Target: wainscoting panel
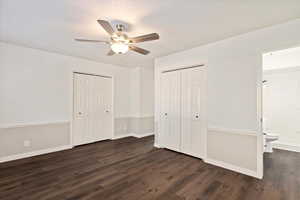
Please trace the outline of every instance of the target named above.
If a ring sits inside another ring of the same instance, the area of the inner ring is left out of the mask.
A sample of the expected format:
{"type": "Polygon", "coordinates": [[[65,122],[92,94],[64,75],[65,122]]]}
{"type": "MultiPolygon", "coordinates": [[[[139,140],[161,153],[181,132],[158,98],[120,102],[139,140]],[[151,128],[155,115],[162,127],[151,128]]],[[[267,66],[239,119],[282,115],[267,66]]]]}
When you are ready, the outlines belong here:
{"type": "Polygon", "coordinates": [[[152,135],[154,132],[154,118],[153,116],[151,117],[130,117],[116,118],[115,121],[115,138],[119,138],[123,136],[125,137],[127,136],[131,136],[142,137],[148,135],[152,135]]]}
{"type": "Polygon", "coordinates": [[[120,118],[115,118],[114,121],[114,138],[120,138],[124,136],[128,135],[129,131],[129,129],[130,117],[124,117],[120,118]]]}
{"type": "Polygon", "coordinates": [[[22,125],[17,125],[4,127],[0,128],[0,158],[3,159],[6,157],[35,152],[44,150],[48,149],[70,146],[70,126],[69,122],[52,122],[50,123],[45,123],[22,125]]]}
{"type": "MultiPolygon", "coordinates": [[[[0,162],[4,162],[43,154],[62,150],[72,148],[70,133],[70,122],[66,121],[62,122],[54,122],[23,124],[13,124],[0,127],[0,162]]],[[[131,136],[141,138],[149,135],[153,135],[154,129],[154,117],[143,117],[139,118],[133,117],[124,117],[122,118],[116,118],[114,121],[115,131],[113,139],[116,139],[131,136]]]]}
{"type": "Polygon", "coordinates": [[[258,154],[257,149],[258,140],[257,133],[254,131],[233,130],[225,129],[212,128],[208,129],[207,142],[207,157],[205,161],[212,164],[245,174],[256,177],[258,177],[257,161],[258,154]]]}
{"type": "Polygon", "coordinates": [[[138,135],[144,135],[149,133],[153,133],[154,131],[154,117],[144,117],[136,118],[138,117],[134,117],[130,119],[130,132],[135,134],[138,135]]]}

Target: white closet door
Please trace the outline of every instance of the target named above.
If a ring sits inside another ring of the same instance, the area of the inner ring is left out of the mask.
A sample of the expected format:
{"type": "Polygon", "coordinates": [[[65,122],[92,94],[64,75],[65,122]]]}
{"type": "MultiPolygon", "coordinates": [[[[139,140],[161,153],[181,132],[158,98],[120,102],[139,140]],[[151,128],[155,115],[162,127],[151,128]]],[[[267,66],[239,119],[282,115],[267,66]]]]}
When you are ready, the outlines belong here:
{"type": "Polygon", "coordinates": [[[112,82],[111,78],[107,78],[98,76],[89,75],[74,73],[74,109],[73,132],[73,144],[76,145],[84,144],[98,141],[108,139],[112,137],[112,112],[106,112],[108,109],[111,110],[112,106],[112,82]]]}
{"type": "Polygon", "coordinates": [[[110,78],[102,78],[101,81],[101,86],[99,94],[101,94],[100,98],[99,96],[99,100],[101,103],[101,111],[100,111],[102,116],[101,121],[102,126],[100,130],[102,131],[100,133],[98,130],[97,139],[98,140],[102,140],[109,139],[113,137],[113,107],[112,102],[113,104],[112,83],[112,79],[110,78]]]}
{"type": "Polygon", "coordinates": [[[88,116],[89,104],[88,98],[89,94],[89,90],[88,90],[90,82],[89,77],[85,75],[75,73],[74,76],[74,106],[73,127],[73,143],[74,145],[78,145],[87,143],[88,139],[88,135],[87,137],[89,126],[88,116]]]}
{"type": "Polygon", "coordinates": [[[205,117],[201,115],[203,107],[204,95],[203,93],[204,89],[204,70],[201,67],[197,68],[186,69],[181,71],[181,103],[182,101],[181,114],[181,150],[182,152],[190,155],[198,157],[202,157],[204,148],[204,134],[203,132],[205,127],[203,123],[204,123],[205,117]]]}
{"type": "Polygon", "coordinates": [[[180,151],[180,88],[180,73],[176,71],[172,72],[167,72],[162,74],[162,88],[161,93],[162,91],[161,98],[162,96],[161,103],[161,123],[162,145],[167,148],[176,151],[180,151]]]}

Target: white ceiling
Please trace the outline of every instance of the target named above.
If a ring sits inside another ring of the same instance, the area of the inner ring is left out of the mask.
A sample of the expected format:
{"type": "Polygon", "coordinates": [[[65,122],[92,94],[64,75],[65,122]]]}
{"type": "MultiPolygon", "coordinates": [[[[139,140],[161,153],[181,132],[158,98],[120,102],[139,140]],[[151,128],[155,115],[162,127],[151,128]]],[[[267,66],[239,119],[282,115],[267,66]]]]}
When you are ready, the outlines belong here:
{"type": "Polygon", "coordinates": [[[294,0],[195,0],[90,0],[6,0],[0,0],[0,40],[35,48],[86,58],[97,61],[131,67],[149,66],[153,64],[153,58],[212,42],[257,29],[300,17],[300,0],[294,0]],[[119,20],[129,25],[129,35],[133,36],[155,32],[160,34],[161,40],[142,43],[137,45],[151,51],[150,55],[144,56],[131,52],[125,55],[118,55],[110,57],[106,56],[109,47],[102,44],[78,43],[72,39],[79,37],[93,39],[108,39],[108,35],[104,31],[97,23],[96,19],[103,19],[111,21],[119,20]]]}

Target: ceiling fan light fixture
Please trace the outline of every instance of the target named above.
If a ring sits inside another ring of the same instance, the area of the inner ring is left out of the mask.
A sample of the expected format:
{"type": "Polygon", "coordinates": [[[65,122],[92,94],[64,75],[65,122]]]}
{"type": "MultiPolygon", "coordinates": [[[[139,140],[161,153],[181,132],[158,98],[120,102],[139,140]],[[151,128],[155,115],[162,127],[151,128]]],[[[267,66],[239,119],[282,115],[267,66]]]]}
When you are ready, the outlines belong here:
{"type": "Polygon", "coordinates": [[[112,44],[111,47],[112,51],[113,51],[118,54],[122,54],[126,53],[129,49],[128,45],[122,42],[116,42],[112,44]]]}
{"type": "Polygon", "coordinates": [[[111,50],[105,55],[110,56],[117,54],[124,54],[128,51],[130,50],[143,55],[147,55],[151,52],[147,50],[133,45],[133,43],[139,43],[148,41],[157,40],[159,39],[159,35],[156,33],[152,33],[138,36],[134,37],[128,37],[128,35],[123,32],[125,27],[121,24],[117,24],[116,27],[117,30],[114,30],[114,29],[108,21],[102,20],[101,19],[97,20],[97,21],[102,27],[109,35],[111,40],[107,41],[100,40],[80,39],[75,39],[76,41],[83,42],[93,42],[109,44],[111,48],[111,50]]]}

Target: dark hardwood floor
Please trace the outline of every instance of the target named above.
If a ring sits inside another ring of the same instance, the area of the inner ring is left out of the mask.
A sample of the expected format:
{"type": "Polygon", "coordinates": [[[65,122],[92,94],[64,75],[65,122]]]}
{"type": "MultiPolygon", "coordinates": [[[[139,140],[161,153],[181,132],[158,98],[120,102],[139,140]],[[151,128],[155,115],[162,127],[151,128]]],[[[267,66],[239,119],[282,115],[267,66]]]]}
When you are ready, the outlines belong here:
{"type": "Polygon", "coordinates": [[[131,137],[113,141],[105,141],[78,147],[73,149],[25,159],[0,164],[0,200],[7,200],[20,199],[29,200],[89,200],[93,199],[100,200],[120,199],[139,200],[149,199],[176,200],[189,199],[210,200],[214,199],[227,200],[300,200],[300,154],[277,150],[272,154],[265,154],[265,174],[264,179],[260,180],[207,164],[198,159],[170,151],[153,147],[153,136],[140,139],[131,137]]]}

